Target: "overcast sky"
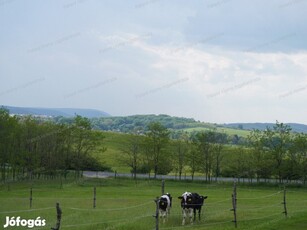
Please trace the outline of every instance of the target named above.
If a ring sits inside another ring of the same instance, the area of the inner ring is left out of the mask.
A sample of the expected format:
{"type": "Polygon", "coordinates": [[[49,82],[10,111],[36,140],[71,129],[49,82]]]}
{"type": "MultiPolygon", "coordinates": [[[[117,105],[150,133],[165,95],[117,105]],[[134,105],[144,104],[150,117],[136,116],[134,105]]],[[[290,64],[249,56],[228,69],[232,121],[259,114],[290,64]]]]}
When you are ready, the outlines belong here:
{"type": "Polygon", "coordinates": [[[294,122],[307,124],[307,0],[278,0],[264,1],[223,0],[185,1],[163,0],[109,1],[87,0],[38,1],[0,0],[0,105],[32,107],[73,108],[89,108],[101,110],[113,115],[156,114],[191,117],[201,121],[219,123],[242,122],[294,122]]]}

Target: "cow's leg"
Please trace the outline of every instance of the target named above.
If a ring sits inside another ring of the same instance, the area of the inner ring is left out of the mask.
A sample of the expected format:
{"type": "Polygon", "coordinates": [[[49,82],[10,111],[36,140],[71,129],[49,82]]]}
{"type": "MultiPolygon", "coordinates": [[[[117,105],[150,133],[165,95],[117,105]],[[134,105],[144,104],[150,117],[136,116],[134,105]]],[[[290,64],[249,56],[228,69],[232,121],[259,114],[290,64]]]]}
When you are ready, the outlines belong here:
{"type": "Polygon", "coordinates": [[[183,207],[182,212],[183,216],[182,225],[185,225],[186,211],[183,207]]]}
{"type": "Polygon", "coordinates": [[[163,223],[165,223],[166,215],[167,214],[166,211],[162,210],[160,210],[160,218],[163,219],[163,223]]]}
{"type": "Polygon", "coordinates": [[[193,224],[193,213],[195,210],[191,208],[189,209],[190,223],[193,224]]]}
{"type": "Polygon", "coordinates": [[[201,216],[201,206],[198,211],[199,220],[200,222],[201,216]]]}

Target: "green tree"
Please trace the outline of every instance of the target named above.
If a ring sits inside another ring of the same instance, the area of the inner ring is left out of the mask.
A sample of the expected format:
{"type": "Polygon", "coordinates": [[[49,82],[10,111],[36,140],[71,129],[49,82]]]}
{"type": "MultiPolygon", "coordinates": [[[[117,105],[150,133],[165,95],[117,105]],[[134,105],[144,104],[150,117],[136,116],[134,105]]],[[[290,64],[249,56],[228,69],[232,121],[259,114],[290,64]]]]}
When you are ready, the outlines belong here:
{"type": "Polygon", "coordinates": [[[192,136],[191,138],[191,142],[189,142],[188,146],[188,150],[186,158],[186,164],[189,168],[191,173],[192,181],[194,180],[195,173],[198,171],[202,170],[202,158],[201,153],[198,149],[198,146],[196,138],[192,136]]]}
{"type": "MultiPolygon", "coordinates": [[[[74,118],[74,122],[71,128],[73,143],[71,147],[73,156],[71,160],[72,160],[72,166],[76,171],[76,178],[81,175],[81,170],[88,169],[88,167],[84,167],[90,158],[89,153],[96,151],[99,144],[105,137],[99,132],[95,132],[91,130],[91,125],[89,119],[78,115],[74,118]]],[[[101,151],[105,151],[105,147],[99,150],[101,151]]]]}
{"type": "Polygon", "coordinates": [[[273,159],[275,162],[275,174],[276,174],[278,178],[280,183],[282,182],[282,167],[283,162],[291,144],[291,134],[290,136],[291,127],[288,125],[281,123],[277,121],[272,130],[268,128],[264,131],[265,137],[265,143],[269,150],[272,155],[273,159]]]}
{"type": "Polygon", "coordinates": [[[181,180],[184,167],[186,163],[186,156],[188,152],[188,141],[187,136],[182,136],[180,140],[174,141],[174,156],[173,160],[174,164],[174,168],[176,172],[176,175],[178,172],[179,180],[181,180]]]}
{"type": "Polygon", "coordinates": [[[163,163],[163,159],[164,161],[166,156],[167,159],[167,153],[163,154],[164,149],[165,150],[166,146],[169,141],[169,134],[170,134],[169,130],[158,122],[153,122],[148,125],[148,131],[146,135],[145,143],[147,147],[147,154],[149,158],[150,159],[151,159],[154,172],[154,179],[157,176],[159,169],[165,161],[163,163]]]}
{"type": "Polygon", "coordinates": [[[14,134],[16,129],[17,121],[15,117],[11,117],[6,109],[0,108],[0,160],[1,176],[1,180],[5,182],[8,174],[8,170],[12,167],[10,159],[11,160],[15,158],[12,155],[14,152],[13,146],[14,147],[13,143],[15,139],[14,134]]]}
{"type": "Polygon", "coordinates": [[[198,150],[199,151],[201,156],[202,156],[202,161],[203,169],[206,181],[211,181],[211,177],[213,173],[214,157],[213,150],[214,152],[215,132],[211,131],[207,132],[201,132],[196,135],[197,144],[198,150]]]}
{"type": "Polygon", "coordinates": [[[125,155],[124,156],[121,160],[122,161],[131,168],[131,171],[133,175],[133,178],[136,179],[136,175],[138,170],[140,167],[142,156],[142,151],[141,147],[142,143],[141,137],[136,135],[131,134],[129,137],[128,143],[125,143],[125,147],[122,150],[122,151],[125,155]]]}
{"type": "Polygon", "coordinates": [[[300,134],[296,134],[293,139],[293,144],[289,152],[291,162],[290,167],[291,165],[292,176],[294,179],[301,178],[304,184],[306,183],[307,175],[307,135],[302,133],[300,134]]]}
{"type": "Polygon", "coordinates": [[[252,131],[251,131],[248,137],[248,144],[252,151],[251,158],[252,159],[250,167],[252,167],[255,172],[256,178],[257,178],[257,182],[259,182],[260,178],[268,179],[271,177],[273,165],[272,158],[270,154],[270,152],[266,145],[266,137],[265,133],[259,130],[254,130],[252,131]]]}

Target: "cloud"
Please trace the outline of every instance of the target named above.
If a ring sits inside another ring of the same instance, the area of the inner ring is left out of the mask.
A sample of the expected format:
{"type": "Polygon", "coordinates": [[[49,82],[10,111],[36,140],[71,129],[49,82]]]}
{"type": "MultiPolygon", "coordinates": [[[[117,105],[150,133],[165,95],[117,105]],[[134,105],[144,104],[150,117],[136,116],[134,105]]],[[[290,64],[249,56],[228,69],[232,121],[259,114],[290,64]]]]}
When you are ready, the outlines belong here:
{"type": "MultiPolygon", "coordinates": [[[[172,71],[173,75],[162,74],[166,81],[173,81],[185,78],[190,79],[181,86],[179,91],[170,89],[168,95],[183,93],[194,98],[190,103],[197,105],[202,104],[202,108],[192,106],[191,111],[185,111],[183,115],[190,116],[193,114],[201,120],[214,120],[219,122],[230,121],[268,121],[274,121],[281,116],[276,112],[284,109],[285,103],[280,95],[284,95],[288,92],[297,92],[307,80],[307,70],[304,64],[306,62],[307,52],[293,53],[270,53],[248,52],[229,50],[223,50],[218,47],[213,46],[206,50],[196,47],[189,47],[172,52],[177,47],[163,45],[161,46],[149,44],[143,41],[137,41],[133,46],[154,57],[153,62],[148,64],[155,70],[163,73],[172,71]],[[223,116],[208,117],[208,109],[211,109],[210,113],[217,110],[224,115],[227,114],[227,118],[223,116]],[[255,109],[264,114],[260,117],[255,113],[255,109]]],[[[297,118],[288,112],[284,112],[281,120],[293,121],[297,118]]],[[[303,121],[303,116],[299,115],[299,119],[303,121]]],[[[161,79],[154,79],[161,84],[161,79]]],[[[288,103],[292,100],[287,97],[288,103]]],[[[188,105],[182,104],[183,108],[188,105]]]]}

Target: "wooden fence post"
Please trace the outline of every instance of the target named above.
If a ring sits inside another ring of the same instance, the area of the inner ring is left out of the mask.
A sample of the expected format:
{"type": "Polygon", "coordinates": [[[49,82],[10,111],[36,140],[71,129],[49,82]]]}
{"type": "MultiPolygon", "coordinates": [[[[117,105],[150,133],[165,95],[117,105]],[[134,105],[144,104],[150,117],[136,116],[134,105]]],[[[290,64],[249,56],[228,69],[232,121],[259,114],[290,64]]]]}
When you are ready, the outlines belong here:
{"type": "Polygon", "coordinates": [[[93,202],[93,208],[96,208],[96,187],[94,187],[94,191],[93,202]]]}
{"type": "Polygon", "coordinates": [[[32,199],[33,201],[32,194],[32,186],[30,189],[30,199],[29,197],[30,203],[30,208],[32,208],[32,199]]]}
{"type": "Polygon", "coordinates": [[[50,229],[55,230],[59,230],[60,228],[61,219],[62,211],[59,205],[59,203],[56,203],[57,220],[56,226],[53,228],[53,227],[50,229]]]}
{"type": "Polygon", "coordinates": [[[163,196],[165,193],[164,194],[165,189],[165,180],[162,180],[161,191],[163,196]]]}
{"type": "Polygon", "coordinates": [[[286,215],[284,216],[287,217],[287,213],[286,198],[286,187],[284,184],[284,193],[283,200],[282,204],[284,205],[284,212],[282,212],[286,215]]]}
{"type": "Polygon", "coordinates": [[[237,215],[236,211],[237,207],[237,198],[236,185],[236,181],[234,181],[234,187],[232,197],[232,202],[233,208],[230,210],[234,212],[234,218],[233,222],[235,223],[235,227],[237,228],[237,215]]]}
{"type": "Polygon", "coordinates": [[[159,198],[157,197],[154,201],[156,205],[156,211],[155,215],[152,216],[156,219],[155,229],[158,230],[159,230],[159,198]]]}

